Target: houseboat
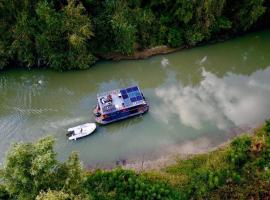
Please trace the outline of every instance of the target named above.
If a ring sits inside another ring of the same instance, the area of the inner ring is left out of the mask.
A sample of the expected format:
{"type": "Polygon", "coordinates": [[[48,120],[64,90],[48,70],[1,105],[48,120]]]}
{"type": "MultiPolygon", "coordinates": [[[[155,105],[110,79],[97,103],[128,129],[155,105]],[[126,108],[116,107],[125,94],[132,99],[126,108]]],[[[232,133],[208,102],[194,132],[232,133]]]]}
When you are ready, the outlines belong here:
{"type": "Polygon", "coordinates": [[[148,111],[149,107],[148,103],[140,90],[138,86],[134,86],[126,88],[118,89],[102,93],[97,95],[97,104],[93,111],[96,122],[102,124],[107,124],[113,122],[131,117],[137,115],[142,114],[148,111]]]}

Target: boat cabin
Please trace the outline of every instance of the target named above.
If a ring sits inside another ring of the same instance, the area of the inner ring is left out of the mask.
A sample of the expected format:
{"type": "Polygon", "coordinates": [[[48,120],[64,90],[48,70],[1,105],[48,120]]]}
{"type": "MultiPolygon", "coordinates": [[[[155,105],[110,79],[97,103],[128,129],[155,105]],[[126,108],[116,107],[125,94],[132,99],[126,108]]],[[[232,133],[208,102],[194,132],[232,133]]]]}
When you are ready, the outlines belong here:
{"type": "Polygon", "coordinates": [[[135,115],[142,114],[148,111],[149,106],[138,86],[134,86],[126,88],[118,89],[102,93],[97,95],[97,105],[94,111],[95,118],[98,123],[105,124],[112,122],[130,117],[135,115]]]}

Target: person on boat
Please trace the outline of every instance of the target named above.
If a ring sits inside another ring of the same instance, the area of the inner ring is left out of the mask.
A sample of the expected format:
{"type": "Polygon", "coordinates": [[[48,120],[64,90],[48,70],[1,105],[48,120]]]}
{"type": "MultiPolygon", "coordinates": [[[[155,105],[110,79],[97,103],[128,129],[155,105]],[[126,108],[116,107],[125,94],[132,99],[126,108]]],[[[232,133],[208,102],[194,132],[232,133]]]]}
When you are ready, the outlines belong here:
{"type": "Polygon", "coordinates": [[[107,97],[110,102],[112,102],[112,97],[110,93],[108,96],[109,97],[107,97]]]}

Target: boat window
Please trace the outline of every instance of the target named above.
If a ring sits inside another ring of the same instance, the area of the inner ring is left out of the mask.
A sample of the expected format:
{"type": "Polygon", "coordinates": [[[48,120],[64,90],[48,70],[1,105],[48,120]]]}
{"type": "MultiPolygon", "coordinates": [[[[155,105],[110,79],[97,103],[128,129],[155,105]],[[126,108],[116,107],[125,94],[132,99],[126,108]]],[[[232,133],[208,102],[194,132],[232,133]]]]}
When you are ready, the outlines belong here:
{"type": "Polygon", "coordinates": [[[134,109],[130,111],[130,114],[134,114],[138,112],[138,109],[134,109]]]}
{"type": "Polygon", "coordinates": [[[139,108],[141,106],[135,106],[128,108],[129,111],[131,111],[139,108]]]}

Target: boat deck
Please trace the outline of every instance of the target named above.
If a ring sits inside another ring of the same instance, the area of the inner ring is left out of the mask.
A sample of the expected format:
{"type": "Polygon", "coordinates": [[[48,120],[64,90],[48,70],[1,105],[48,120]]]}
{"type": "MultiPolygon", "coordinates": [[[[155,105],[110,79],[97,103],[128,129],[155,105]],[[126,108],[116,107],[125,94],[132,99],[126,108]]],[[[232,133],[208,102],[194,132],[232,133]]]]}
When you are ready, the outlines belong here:
{"type": "Polygon", "coordinates": [[[137,86],[133,86],[131,87],[122,89],[118,89],[103,93],[97,95],[98,104],[101,110],[99,111],[103,114],[108,114],[118,110],[121,110],[125,108],[129,108],[135,106],[140,105],[145,103],[145,101],[140,90],[137,86]]]}

